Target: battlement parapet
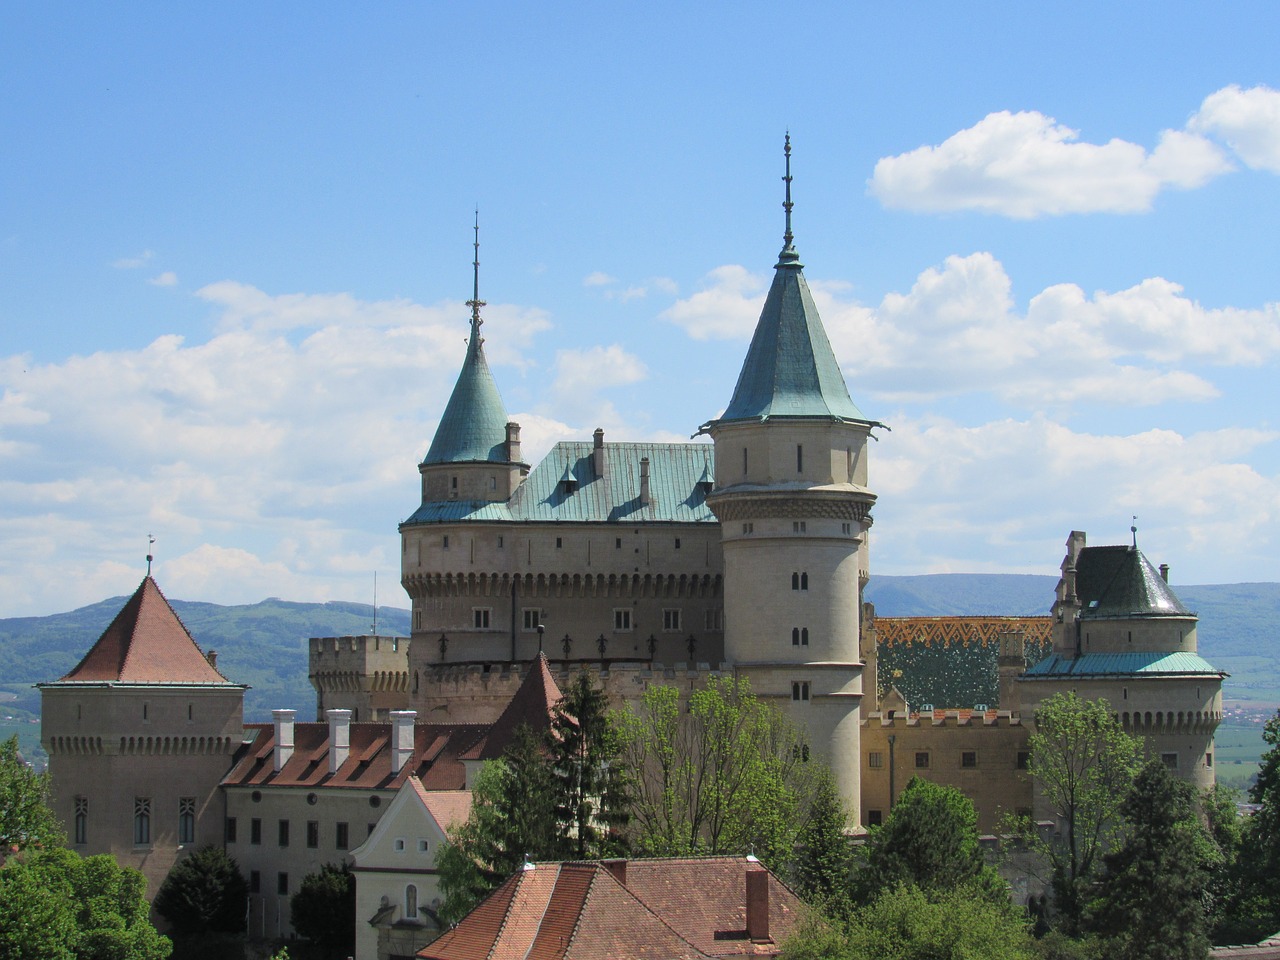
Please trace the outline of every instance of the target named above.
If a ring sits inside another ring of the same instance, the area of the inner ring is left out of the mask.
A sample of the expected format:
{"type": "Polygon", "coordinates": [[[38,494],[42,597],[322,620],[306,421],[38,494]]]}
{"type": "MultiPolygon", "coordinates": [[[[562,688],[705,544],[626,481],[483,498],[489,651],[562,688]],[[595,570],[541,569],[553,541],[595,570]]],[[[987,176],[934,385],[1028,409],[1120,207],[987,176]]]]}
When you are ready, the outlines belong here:
{"type": "Polygon", "coordinates": [[[863,725],[875,724],[881,727],[893,728],[984,727],[1023,727],[1021,715],[1005,710],[990,710],[985,712],[962,709],[941,710],[914,712],[908,715],[873,712],[864,717],[863,725]]]}

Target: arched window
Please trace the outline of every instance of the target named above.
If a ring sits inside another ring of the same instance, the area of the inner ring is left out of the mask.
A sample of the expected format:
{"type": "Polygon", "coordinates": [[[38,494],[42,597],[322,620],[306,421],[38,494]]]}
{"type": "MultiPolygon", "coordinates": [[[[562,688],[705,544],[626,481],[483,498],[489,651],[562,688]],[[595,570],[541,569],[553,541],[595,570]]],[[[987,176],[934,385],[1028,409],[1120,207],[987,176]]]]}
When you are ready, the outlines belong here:
{"type": "Polygon", "coordinates": [[[798,572],[793,572],[791,578],[792,590],[800,590],[800,576],[798,572]]]}
{"type": "Polygon", "coordinates": [[[409,920],[414,920],[418,918],[418,893],[416,885],[410,884],[405,887],[405,900],[404,919],[409,920]]]}
{"type": "Polygon", "coordinates": [[[800,645],[800,628],[793,628],[792,633],[792,643],[795,647],[800,645]]]}
{"type": "Polygon", "coordinates": [[[800,590],[807,591],[809,586],[807,572],[805,572],[800,574],[800,590]]]}
{"type": "Polygon", "coordinates": [[[151,802],[150,798],[135,797],[134,831],[134,845],[144,845],[151,843],[150,832],[151,802]]]}
{"type": "Polygon", "coordinates": [[[807,628],[801,628],[800,645],[805,646],[809,645],[809,632],[807,628]]]}

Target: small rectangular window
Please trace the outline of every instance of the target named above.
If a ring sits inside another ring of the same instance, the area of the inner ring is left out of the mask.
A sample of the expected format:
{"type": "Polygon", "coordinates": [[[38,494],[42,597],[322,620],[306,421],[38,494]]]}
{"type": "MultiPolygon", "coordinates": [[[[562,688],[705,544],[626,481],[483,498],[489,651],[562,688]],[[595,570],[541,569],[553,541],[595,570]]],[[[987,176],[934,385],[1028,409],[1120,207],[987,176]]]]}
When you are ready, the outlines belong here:
{"type": "Polygon", "coordinates": [[[880,826],[883,822],[883,815],[881,810],[877,809],[870,809],[868,812],[868,826],[880,826]]]}
{"type": "Polygon", "coordinates": [[[744,535],[748,535],[754,533],[754,524],[750,522],[742,524],[742,531],[744,535]]]}
{"type": "Polygon", "coordinates": [[[195,842],[195,822],[196,802],[195,798],[180,798],[179,805],[178,830],[178,837],[179,843],[190,844],[195,842]]]}
{"type": "Polygon", "coordinates": [[[262,842],[262,821],[258,818],[251,818],[250,844],[259,846],[262,842]]]}
{"type": "Polygon", "coordinates": [[[810,701],[810,683],[807,681],[792,682],[792,697],[793,701],[800,702],[810,701]]]}
{"type": "Polygon", "coordinates": [[[289,878],[287,872],[280,872],[277,876],[277,894],[282,896],[289,894],[289,878]]]}
{"type": "Polygon", "coordinates": [[[669,632],[678,632],[681,628],[681,611],[678,609],[663,609],[663,630],[669,632]]]}
{"type": "Polygon", "coordinates": [[[504,537],[500,535],[497,538],[497,546],[500,550],[504,548],[504,537]]]}
{"type": "Polygon", "coordinates": [[[235,817],[228,817],[225,819],[224,832],[224,836],[226,844],[233,844],[237,842],[237,821],[235,817]]]}
{"type": "Polygon", "coordinates": [[[615,540],[615,549],[622,549],[622,538],[618,536],[615,540]]]}
{"type": "Polygon", "coordinates": [[[1213,756],[1212,752],[1208,752],[1210,753],[1206,753],[1205,757],[1206,767],[1213,767],[1213,756]]]}
{"type": "Polygon", "coordinates": [[[797,445],[796,450],[796,465],[797,473],[803,473],[803,445],[797,445]]]}
{"type": "Polygon", "coordinates": [[[406,845],[405,838],[395,838],[393,844],[393,849],[397,852],[404,852],[406,845]]]}
{"type": "Polygon", "coordinates": [[[977,758],[976,751],[962,751],[961,756],[961,767],[968,769],[977,767],[977,758]]]}
{"type": "Polygon", "coordinates": [[[928,769],[930,766],[930,754],[925,751],[920,751],[915,753],[914,762],[916,769],[928,769]]]}
{"type": "Polygon", "coordinates": [[[538,626],[542,621],[542,612],[540,608],[523,608],[522,613],[522,630],[529,632],[536,631],[538,626]]]}
{"type": "Polygon", "coordinates": [[[145,845],[151,843],[150,830],[151,802],[150,798],[141,798],[135,797],[134,826],[134,844],[139,845],[145,845]]]}
{"type": "Polygon", "coordinates": [[[681,539],[677,537],[674,541],[674,549],[678,550],[681,549],[681,539]]]}
{"type": "Polygon", "coordinates": [[[345,850],[349,848],[349,825],[345,822],[336,823],[335,844],[336,849],[345,850]]]}
{"type": "Polygon", "coordinates": [[[424,839],[418,839],[417,844],[417,848],[419,853],[424,853],[428,852],[428,840],[424,839]]]}
{"type": "Polygon", "coordinates": [[[851,523],[845,521],[842,525],[842,534],[847,535],[851,535],[851,523]]]}
{"type": "Polygon", "coordinates": [[[806,521],[793,521],[793,533],[803,533],[807,531],[806,521]]]}
{"type": "Polygon", "coordinates": [[[449,549],[450,543],[450,539],[448,535],[444,535],[442,538],[442,548],[446,550],[449,549]]]}
{"type": "Polygon", "coordinates": [[[1029,751],[1018,751],[1016,755],[1016,768],[1020,770],[1025,770],[1029,768],[1030,755],[1029,751]]]}
{"type": "Polygon", "coordinates": [[[308,821],[306,831],[306,847],[313,849],[318,848],[319,844],[319,821],[308,821]]]}
{"type": "Polygon", "coordinates": [[[705,620],[705,629],[709,631],[718,631],[722,629],[722,611],[718,609],[714,609],[705,611],[704,622],[705,620]]]}
{"type": "Polygon", "coordinates": [[[488,629],[490,626],[491,610],[488,608],[473,608],[473,625],[475,629],[488,629]]]}
{"type": "Polygon", "coordinates": [[[555,545],[556,549],[562,549],[562,537],[555,537],[555,545]]]}
{"type": "Polygon", "coordinates": [[[278,820],[278,845],[281,847],[288,847],[289,843],[289,820],[278,820]]]}
{"type": "Polygon", "coordinates": [[[876,769],[882,768],[883,764],[883,753],[879,751],[870,751],[868,754],[868,764],[869,768],[876,769]]]}
{"type": "Polygon", "coordinates": [[[249,874],[249,892],[256,894],[261,892],[261,875],[259,870],[251,870],[249,874]]]}
{"type": "Polygon", "coordinates": [[[88,798],[78,795],[75,799],[74,844],[87,844],[87,832],[88,798]]]}
{"type": "Polygon", "coordinates": [[[632,610],[629,608],[614,608],[614,631],[628,631],[632,630],[632,610]]]}
{"type": "Polygon", "coordinates": [[[1161,760],[1168,769],[1176,771],[1178,768],[1178,754],[1175,752],[1163,752],[1161,755],[1161,760]]]}

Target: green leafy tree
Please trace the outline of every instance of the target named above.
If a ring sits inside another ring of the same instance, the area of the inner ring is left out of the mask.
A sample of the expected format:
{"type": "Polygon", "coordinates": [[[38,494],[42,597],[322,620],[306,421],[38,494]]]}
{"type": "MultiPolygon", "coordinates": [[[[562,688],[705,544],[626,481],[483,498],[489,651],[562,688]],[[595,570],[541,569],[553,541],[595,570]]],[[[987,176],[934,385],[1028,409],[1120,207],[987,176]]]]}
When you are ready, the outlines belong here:
{"type": "Polygon", "coordinates": [[[886,823],[872,833],[867,844],[866,865],[857,876],[857,896],[862,903],[871,902],[883,892],[901,886],[916,886],[927,892],[948,889],[964,884],[984,890],[990,899],[1008,901],[1008,888],[991,867],[987,866],[978,839],[976,811],[971,800],[955,788],[913,777],[897,800],[886,823]]]}
{"type": "Polygon", "coordinates": [[[290,900],[291,923],[299,935],[313,942],[324,956],[338,958],[354,955],[356,930],[356,887],[355,878],[348,865],[324,864],[318,871],[307,874],[290,900]]]}
{"type": "Polygon", "coordinates": [[[1121,810],[1127,829],[1123,844],[1104,858],[1105,867],[1098,890],[1085,915],[1086,926],[1104,939],[1106,955],[1114,960],[1205,960],[1209,945],[1203,907],[1209,860],[1218,853],[1200,824],[1195,794],[1192,786],[1175,778],[1159,758],[1153,758],[1140,770],[1121,810]]]}
{"type": "Polygon", "coordinates": [[[690,695],[687,712],[682,711],[676,689],[657,685],[647,688],[637,711],[626,707],[620,716],[624,760],[635,777],[633,819],[636,845],[650,855],[674,856],[701,853],[740,853],[752,848],[769,865],[778,869],[790,862],[798,833],[806,821],[823,765],[808,761],[808,750],[799,731],[778,709],[755,698],[746,678],[712,677],[705,687],[690,695]]]}
{"type": "Polygon", "coordinates": [[[577,859],[598,859],[627,853],[624,831],[630,818],[629,778],[620,756],[620,739],[603,690],[594,686],[587,672],[578,673],[558,705],[552,721],[552,734],[548,741],[555,798],[555,814],[567,847],[564,853],[577,859]]]}
{"type": "Polygon", "coordinates": [[[1202,802],[1203,815],[1209,835],[1217,849],[1217,856],[1212,866],[1206,889],[1206,915],[1211,939],[1215,943],[1238,943],[1248,938],[1251,927],[1250,918],[1241,914],[1238,903],[1242,879],[1241,865],[1245,828],[1237,807],[1238,791],[1222,784],[1217,784],[1205,793],[1202,802]]]}
{"type": "Polygon", "coordinates": [[[793,886],[798,894],[809,903],[834,916],[844,915],[849,910],[849,894],[852,871],[852,849],[848,832],[848,815],[830,772],[825,770],[819,778],[808,819],[798,836],[798,844],[792,871],[793,886]]]}
{"type": "Polygon", "coordinates": [[[165,960],[173,948],[168,938],[161,936],[149,922],[150,907],[144,897],[146,882],[140,871],[119,866],[109,854],[83,858],[68,850],[55,849],[9,860],[0,870],[0,958],[52,957],[79,960],[165,960]]]}
{"type": "Polygon", "coordinates": [[[1024,916],[1007,901],[994,901],[970,883],[929,892],[913,886],[898,886],[885,891],[872,902],[855,910],[847,925],[802,924],[798,932],[783,944],[782,960],[991,960],[1034,960],[1038,955],[1024,916]]]}
{"type": "Polygon", "coordinates": [[[1072,693],[1059,693],[1040,704],[1035,717],[1035,731],[1031,736],[1029,770],[1043,798],[1061,826],[1062,837],[1045,838],[1030,829],[1025,837],[1049,867],[1055,906],[1065,933],[1077,935],[1089,891],[1101,868],[1103,854],[1114,845],[1121,825],[1120,809],[1132,783],[1141,752],[1141,742],[1125,733],[1106,700],[1084,700],[1072,693]]]}
{"type": "Polygon", "coordinates": [[[526,856],[536,859],[558,859],[564,844],[556,817],[555,777],[546,756],[546,740],[522,725],[501,760],[485,763],[472,786],[472,807],[467,821],[452,832],[436,861],[444,901],[440,914],[443,923],[454,923],[523,863],[526,856]]]}
{"type": "Polygon", "coordinates": [[[8,851],[33,847],[52,847],[63,843],[64,834],[48,805],[50,793],[50,781],[48,773],[39,774],[21,760],[17,735],[0,744],[0,849],[8,851]]]}
{"type": "Polygon", "coordinates": [[[241,933],[245,928],[245,914],[248,892],[246,883],[235,860],[218,847],[207,845],[178,861],[163,881],[154,901],[155,909],[169,921],[175,933],[181,936],[214,933],[241,933]]]}

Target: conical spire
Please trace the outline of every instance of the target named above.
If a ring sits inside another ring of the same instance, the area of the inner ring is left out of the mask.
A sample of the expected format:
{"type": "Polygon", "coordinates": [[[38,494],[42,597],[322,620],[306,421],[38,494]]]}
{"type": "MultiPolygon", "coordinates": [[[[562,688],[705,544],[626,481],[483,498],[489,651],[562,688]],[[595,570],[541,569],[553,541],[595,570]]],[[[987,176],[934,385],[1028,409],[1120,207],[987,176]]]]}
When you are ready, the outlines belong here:
{"type": "Polygon", "coordinates": [[[475,227],[473,271],[473,298],[466,303],[471,308],[470,335],[462,369],[441,419],[429,450],[423,462],[427,464],[483,461],[506,462],[506,432],[507,416],[495,382],[486,362],[480,330],[482,323],[480,308],[486,304],[479,298],[478,281],[478,212],[475,227]]]}
{"type": "Polygon", "coordinates": [[[769,291],[731,401],[717,423],[764,420],[773,417],[819,418],[868,422],[851,399],[805,278],[793,240],[791,220],[793,205],[791,197],[790,143],[788,134],[784,147],[786,188],[784,206],[786,217],[784,242],[769,291]]]}

